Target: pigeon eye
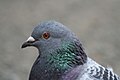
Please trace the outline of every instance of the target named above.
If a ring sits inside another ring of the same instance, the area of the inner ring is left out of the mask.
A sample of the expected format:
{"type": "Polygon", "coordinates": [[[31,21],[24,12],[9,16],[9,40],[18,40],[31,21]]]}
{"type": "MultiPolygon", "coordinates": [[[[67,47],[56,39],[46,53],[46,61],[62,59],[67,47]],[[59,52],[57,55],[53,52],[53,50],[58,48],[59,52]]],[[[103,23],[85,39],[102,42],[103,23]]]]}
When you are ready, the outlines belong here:
{"type": "Polygon", "coordinates": [[[42,36],[44,39],[48,39],[50,36],[51,35],[47,32],[44,32],[42,36]]]}

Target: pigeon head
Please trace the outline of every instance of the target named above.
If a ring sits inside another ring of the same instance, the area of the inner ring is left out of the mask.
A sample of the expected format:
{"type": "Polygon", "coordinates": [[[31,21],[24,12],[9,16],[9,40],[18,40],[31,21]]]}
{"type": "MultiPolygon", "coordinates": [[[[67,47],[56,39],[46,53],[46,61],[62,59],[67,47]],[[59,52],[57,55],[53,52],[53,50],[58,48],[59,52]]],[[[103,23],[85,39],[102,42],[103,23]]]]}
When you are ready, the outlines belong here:
{"type": "MultiPolygon", "coordinates": [[[[80,42],[73,32],[67,28],[67,27],[60,23],[55,21],[47,21],[39,24],[39,25],[35,27],[30,37],[23,43],[22,48],[27,48],[25,47],[33,46],[37,48],[39,52],[39,55],[33,66],[31,73],[31,75],[34,75],[34,70],[37,70],[41,73],[39,77],[40,80],[44,80],[44,78],[48,78],[48,80],[52,77],[54,78],[54,77],[58,78],[63,73],[79,65],[83,65],[87,61],[87,57],[84,51],[80,42]],[[51,73],[48,75],[46,74],[51,73]]],[[[51,79],[49,80],[53,80],[55,79],[51,79]]],[[[57,80],[56,78],[55,80],[57,80]]]]}
{"type": "Polygon", "coordinates": [[[70,30],[60,23],[59,23],[55,21],[45,21],[47,22],[43,22],[39,24],[39,25],[35,27],[31,35],[25,42],[22,46],[22,48],[27,48],[25,47],[33,46],[37,48],[38,48],[39,52],[40,51],[39,53],[48,51],[48,50],[50,51],[54,49],[56,49],[62,45],[62,44],[71,41],[69,40],[73,41],[71,36],[73,36],[73,34],[70,30]]]}

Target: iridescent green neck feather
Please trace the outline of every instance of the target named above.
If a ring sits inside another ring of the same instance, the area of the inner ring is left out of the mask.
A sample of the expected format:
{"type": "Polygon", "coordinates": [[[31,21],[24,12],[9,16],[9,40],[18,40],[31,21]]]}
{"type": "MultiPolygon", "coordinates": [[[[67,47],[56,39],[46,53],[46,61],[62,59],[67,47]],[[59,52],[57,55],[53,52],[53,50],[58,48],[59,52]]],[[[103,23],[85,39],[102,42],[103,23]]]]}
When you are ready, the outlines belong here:
{"type": "Polygon", "coordinates": [[[60,48],[59,48],[55,50],[51,53],[50,54],[48,57],[48,62],[47,60],[48,64],[52,65],[50,66],[54,68],[54,69],[58,69],[59,71],[63,71],[68,70],[75,67],[79,65],[84,65],[82,64],[86,63],[87,56],[86,55],[83,50],[83,48],[82,48],[80,43],[69,43],[65,42],[67,43],[63,43],[60,48]]]}

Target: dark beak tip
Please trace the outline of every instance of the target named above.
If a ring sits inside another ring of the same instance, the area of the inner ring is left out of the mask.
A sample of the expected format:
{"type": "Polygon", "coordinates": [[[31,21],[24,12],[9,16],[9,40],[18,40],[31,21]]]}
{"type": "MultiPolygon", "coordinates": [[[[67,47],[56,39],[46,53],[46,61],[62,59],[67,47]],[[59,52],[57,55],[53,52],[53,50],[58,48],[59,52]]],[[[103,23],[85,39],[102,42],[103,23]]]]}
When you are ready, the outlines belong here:
{"type": "Polygon", "coordinates": [[[22,46],[21,47],[21,48],[25,48],[29,46],[33,46],[34,41],[30,42],[29,40],[28,42],[24,42],[22,46]]]}
{"type": "Polygon", "coordinates": [[[26,47],[27,47],[24,43],[21,47],[22,49],[26,47]]]}
{"type": "Polygon", "coordinates": [[[22,45],[21,47],[22,49],[26,47],[22,45]]]}
{"type": "Polygon", "coordinates": [[[21,48],[25,48],[30,45],[26,42],[24,42],[21,47],[21,48]]]}

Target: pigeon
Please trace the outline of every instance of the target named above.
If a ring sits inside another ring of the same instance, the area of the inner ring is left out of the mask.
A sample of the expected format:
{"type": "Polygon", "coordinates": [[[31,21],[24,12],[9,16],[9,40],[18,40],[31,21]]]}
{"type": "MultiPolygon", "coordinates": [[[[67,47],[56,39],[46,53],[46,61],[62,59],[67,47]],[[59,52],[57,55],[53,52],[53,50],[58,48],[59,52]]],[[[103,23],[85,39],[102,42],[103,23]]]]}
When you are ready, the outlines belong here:
{"type": "Polygon", "coordinates": [[[106,68],[96,62],[92,59],[88,57],[83,47],[81,42],[73,32],[65,26],[57,21],[51,20],[52,21],[48,21],[42,22],[35,27],[31,35],[23,44],[21,48],[24,48],[32,46],[37,48],[39,54],[36,60],[33,65],[29,76],[29,80],[120,80],[120,77],[116,74],[115,74],[111,68],[106,68]]]}

